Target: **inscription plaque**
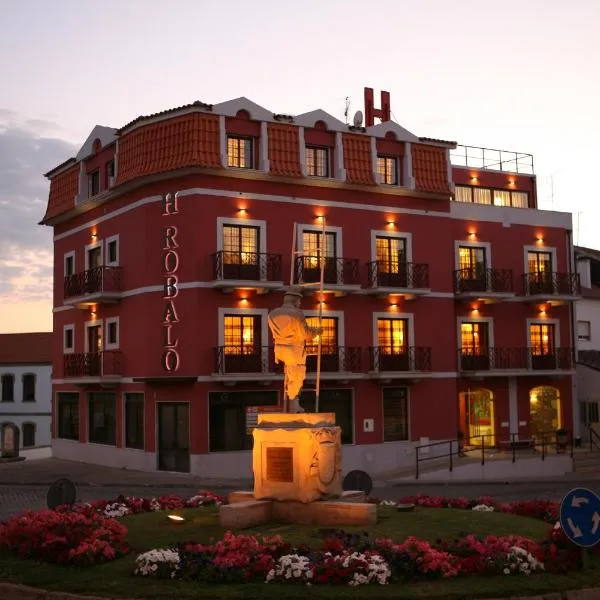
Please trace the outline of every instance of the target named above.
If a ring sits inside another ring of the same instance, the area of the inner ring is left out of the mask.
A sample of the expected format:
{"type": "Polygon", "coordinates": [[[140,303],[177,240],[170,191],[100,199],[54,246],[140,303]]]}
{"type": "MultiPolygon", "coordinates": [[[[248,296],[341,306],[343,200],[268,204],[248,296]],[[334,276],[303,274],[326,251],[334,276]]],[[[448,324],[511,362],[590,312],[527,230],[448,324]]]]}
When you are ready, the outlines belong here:
{"type": "Polygon", "coordinates": [[[268,447],[266,450],[266,480],[272,482],[293,483],[293,448],[289,447],[268,447]]]}

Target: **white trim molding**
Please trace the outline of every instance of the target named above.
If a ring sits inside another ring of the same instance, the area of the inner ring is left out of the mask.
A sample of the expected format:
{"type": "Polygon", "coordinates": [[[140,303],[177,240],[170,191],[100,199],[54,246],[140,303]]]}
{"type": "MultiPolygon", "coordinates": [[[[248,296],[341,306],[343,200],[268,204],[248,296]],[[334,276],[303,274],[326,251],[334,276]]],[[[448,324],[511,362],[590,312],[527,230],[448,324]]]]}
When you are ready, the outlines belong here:
{"type": "Polygon", "coordinates": [[[103,242],[100,238],[98,240],[89,244],[85,245],[85,271],[89,270],[90,266],[89,261],[89,252],[99,247],[100,249],[100,265],[104,264],[103,242]]]}
{"type": "Polygon", "coordinates": [[[547,253],[551,253],[551,272],[557,271],[557,261],[556,248],[547,246],[539,245],[527,245],[523,246],[524,266],[523,274],[529,274],[528,253],[530,252],[547,253]]]}
{"type": "Polygon", "coordinates": [[[120,242],[119,244],[120,234],[116,234],[109,237],[104,240],[105,248],[104,254],[105,258],[105,262],[106,266],[119,266],[120,262],[120,242]],[[109,245],[114,242],[116,245],[116,260],[111,262],[110,260],[109,245]]]}
{"type": "Polygon", "coordinates": [[[492,260],[491,243],[487,242],[460,240],[454,240],[454,247],[455,249],[454,254],[455,270],[459,270],[459,248],[462,247],[477,248],[481,248],[485,250],[485,257],[486,259],[485,268],[492,268],[492,260]]]}
{"type": "Polygon", "coordinates": [[[402,232],[382,230],[371,230],[371,261],[377,261],[376,244],[376,239],[380,237],[399,239],[404,239],[406,244],[406,263],[412,263],[412,233],[408,232],[402,232]]]}
{"type": "Polygon", "coordinates": [[[75,250],[72,250],[63,254],[63,277],[67,277],[67,269],[66,267],[68,258],[72,258],[73,266],[73,270],[72,274],[73,274],[77,273],[76,266],[76,254],[75,250]]]}
{"type": "MultiPolygon", "coordinates": [[[[337,337],[338,335],[337,344],[338,347],[345,347],[345,334],[344,311],[340,311],[328,310],[325,307],[322,312],[322,318],[336,318],[338,322],[338,326],[337,337]]],[[[319,316],[319,310],[303,310],[305,317],[309,317],[313,318],[319,316]]]]}
{"type": "Polygon", "coordinates": [[[526,325],[527,347],[529,350],[532,347],[531,343],[530,330],[530,325],[554,325],[554,347],[555,349],[560,347],[560,319],[555,319],[529,318],[526,321],[526,325]]]}
{"type": "Polygon", "coordinates": [[[269,330],[267,317],[270,310],[266,309],[247,307],[249,308],[232,308],[218,307],[218,347],[222,347],[225,345],[224,338],[224,318],[226,315],[247,316],[259,316],[261,319],[261,346],[269,346],[269,330]]]}
{"type": "Polygon", "coordinates": [[[373,338],[373,347],[379,347],[378,332],[378,319],[393,320],[406,320],[408,324],[408,340],[406,346],[409,347],[414,347],[415,343],[414,318],[414,313],[383,312],[374,312],[372,316],[373,338]]]}
{"type": "Polygon", "coordinates": [[[103,347],[107,350],[115,350],[119,348],[120,342],[120,332],[119,317],[117,316],[115,317],[109,317],[105,319],[104,330],[105,330],[106,342],[103,347]],[[115,324],[116,328],[116,342],[110,343],[109,337],[110,325],[115,324]]]}
{"type": "Polygon", "coordinates": [[[488,346],[487,350],[494,347],[494,317],[466,317],[457,317],[456,336],[457,334],[457,349],[462,351],[461,326],[464,323],[485,323],[488,325],[488,329],[487,333],[488,337],[487,346],[488,346]]]}
{"type": "Polygon", "coordinates": [[[100,327],[100,347],[98,348],[98,352],[104,350],[103,319],[96,319],[94,320],[86,321],[84,325],[84,329],[85,333],[84,338],[84,353],[90,353],[89,345],[88,330],[89,329],[96,326],[100,327]]]}
{"type": "Polygon", "coordinates": [[[68,324],[63,326],[62,346],[63,350],[63,354],[71,354],[75,352],[75,346],[76,348],[75,339],[75,324],[68,324]],[[66,339],[66,332],[71,330],[72,334],[72,347],[68,348],[65,343],[66,339]]]}

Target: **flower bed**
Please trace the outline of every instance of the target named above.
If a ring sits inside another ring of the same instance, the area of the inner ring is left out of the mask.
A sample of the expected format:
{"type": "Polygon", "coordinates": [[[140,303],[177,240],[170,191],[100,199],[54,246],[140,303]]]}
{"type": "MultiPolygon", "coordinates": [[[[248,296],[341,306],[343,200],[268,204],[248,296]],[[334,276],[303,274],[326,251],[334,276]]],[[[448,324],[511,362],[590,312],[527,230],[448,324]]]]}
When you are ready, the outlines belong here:
{"type": "MultiPolygon", "coordinates": [[[[457,539],[426,541],[410,536],[403,540],[372,539],[368,535],[329,530],[315,547],[292,545],[279,536],[269,537],[227,533],[218,541],[208,544],[181,541],[167,547],[152,549],[136,556],[134,575],[144,577],[218,583],[243,583],[247,582],[357,585],[398,583],[482,575],[531,575],[542,572],[563,573],[580,568],[580,550],[569,542],[557,521],[558,504],[546,501],[529,501],[497,504],[490,496],[475,499],[419,496],[402,497],[398,503],[431,508],[449,508],[469,510],[475,513],[490,512],[508,513],[542,520],[550,525],[547,539],[540,543],[522,536],[489,536],[461,535],[457,539]]],[[[126,544],[127,529],[116,519],[142,513],[221,505],[224,499],[209,492],[200,492],[188,500],[174,495],[155,498],[124,497],[19,515],[0,525],[0,545],[21,557],[68,565],[91,565],[115,559],[129,551],[126,544]]],[[[397,503],[373,501],[383,506],[393,506],[397,503]]]]}

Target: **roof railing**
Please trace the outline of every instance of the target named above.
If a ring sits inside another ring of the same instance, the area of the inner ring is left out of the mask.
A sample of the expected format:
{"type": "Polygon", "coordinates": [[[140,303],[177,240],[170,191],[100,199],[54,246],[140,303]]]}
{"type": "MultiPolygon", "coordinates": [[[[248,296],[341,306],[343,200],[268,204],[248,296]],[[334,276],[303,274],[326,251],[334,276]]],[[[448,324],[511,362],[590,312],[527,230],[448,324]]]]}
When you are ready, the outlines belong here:
{"type": "Polygon", "coordinates": [[[480,169],[523,174],[534,174],[533,155],[524,153],[502,150],[471,146],[459,145],[454,149],[450,150],[451,165],[480,169]]]}

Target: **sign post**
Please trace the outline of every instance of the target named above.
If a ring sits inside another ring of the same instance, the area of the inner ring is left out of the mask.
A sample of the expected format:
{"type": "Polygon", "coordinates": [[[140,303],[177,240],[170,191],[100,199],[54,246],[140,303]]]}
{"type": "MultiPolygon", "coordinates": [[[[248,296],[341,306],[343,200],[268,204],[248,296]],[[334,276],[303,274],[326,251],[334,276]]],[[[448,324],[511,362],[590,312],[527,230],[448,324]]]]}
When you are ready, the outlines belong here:
{"type": "Polygon", "coordinates": [[[575,488],[566,494],[561,503],[559,513],[559,520],[566,537],[574,544],[582,548],[582,568],[587,569],[587,549],[595,546],[600,540],[600,497],[592,491],[586,488],[575,488]]]}

